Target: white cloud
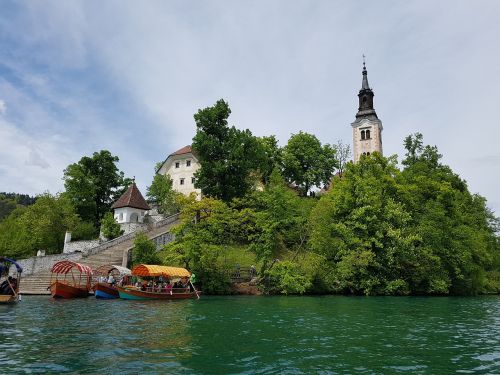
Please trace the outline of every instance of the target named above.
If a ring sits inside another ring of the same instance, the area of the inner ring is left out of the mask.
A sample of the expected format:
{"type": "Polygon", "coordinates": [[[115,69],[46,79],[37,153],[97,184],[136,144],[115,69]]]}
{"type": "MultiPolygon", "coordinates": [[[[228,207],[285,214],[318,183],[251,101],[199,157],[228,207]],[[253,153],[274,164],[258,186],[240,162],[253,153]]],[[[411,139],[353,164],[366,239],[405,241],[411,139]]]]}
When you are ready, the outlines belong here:
{"type": "Polygon", "coordinates": [[[2,100],[0,98],[0,115],[5,114],[7,110],[7,108],[6,103],[2,100]]]}

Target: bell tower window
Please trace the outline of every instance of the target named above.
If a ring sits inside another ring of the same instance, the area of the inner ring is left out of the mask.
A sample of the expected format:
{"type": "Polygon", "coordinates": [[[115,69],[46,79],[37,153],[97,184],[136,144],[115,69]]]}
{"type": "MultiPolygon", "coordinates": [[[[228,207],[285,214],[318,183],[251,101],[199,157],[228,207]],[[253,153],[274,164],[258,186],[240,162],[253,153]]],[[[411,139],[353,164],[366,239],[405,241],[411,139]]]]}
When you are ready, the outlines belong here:
{"type": "Polygon", "coordinates": [[[366,138],[365,131],[365,130],[362,130],[361,133],[361,140],[365,140],[366,139],[365,136],[366,138]]]}
{"type": "Polygon", "coordinates": [[[370,139],[371,138],[370,135],[370,130],[366,130],[366,139],[370,139]]]}

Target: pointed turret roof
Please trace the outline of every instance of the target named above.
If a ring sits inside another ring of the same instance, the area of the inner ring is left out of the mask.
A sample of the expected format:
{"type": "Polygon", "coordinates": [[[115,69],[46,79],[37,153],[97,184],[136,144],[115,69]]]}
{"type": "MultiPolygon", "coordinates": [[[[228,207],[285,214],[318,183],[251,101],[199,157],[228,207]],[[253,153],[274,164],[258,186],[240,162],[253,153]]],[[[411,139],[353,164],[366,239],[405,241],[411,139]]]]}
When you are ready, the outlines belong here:
{"type": "Polygon", "coordinates": [[[150,210],[149,206],[134,182],[128,187],[126,192],[113,204],[111,208],[114,209],[126,207],[130,207],[145,210],[150,210]]]}

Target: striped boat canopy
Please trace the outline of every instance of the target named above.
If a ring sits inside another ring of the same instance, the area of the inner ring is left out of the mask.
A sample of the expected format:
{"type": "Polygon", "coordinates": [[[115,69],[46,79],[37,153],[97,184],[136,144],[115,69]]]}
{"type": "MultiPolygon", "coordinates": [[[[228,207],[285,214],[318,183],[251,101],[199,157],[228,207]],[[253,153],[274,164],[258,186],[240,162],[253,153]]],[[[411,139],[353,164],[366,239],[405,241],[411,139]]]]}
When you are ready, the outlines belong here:
{"type": "Polygon", "coordinates": [[[69,261],[65,260],[66,261],[61,261],[54,264],[51,270],[52,273],[65,274],[67,274],[72,268],[76,267],[80,273],[91,275],[93,274],[91,267],[74,262],[69,261]]]}
{"type": "Polygon", "coordinates": [[[132,269],[132,275],[137,276],[156,276],[179,277],[190,277],[191,275],[189,271],[184,268],[164,266],[158,265],[151,265],[139,264],[132,269]]]}
{"type": "Polygon", "coordinates": [[[116,270],[122,276],[126,276],[131,275],[131,270],[125,267],[120,266],[116,265],[104,265],[99,267],[95,270],[95,274],[99,274],[104,275],[108,273],[113,270],[116,270]]]}

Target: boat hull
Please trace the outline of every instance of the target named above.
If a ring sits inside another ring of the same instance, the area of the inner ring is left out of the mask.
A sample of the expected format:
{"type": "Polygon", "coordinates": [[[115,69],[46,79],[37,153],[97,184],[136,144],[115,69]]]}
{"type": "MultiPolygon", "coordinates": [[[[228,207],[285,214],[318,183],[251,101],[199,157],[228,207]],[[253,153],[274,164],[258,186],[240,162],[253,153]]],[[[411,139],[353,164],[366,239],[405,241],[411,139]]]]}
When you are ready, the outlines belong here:
{"type": "Polygon", "coordinates": [[[96,298],[105,299],[115,299],[119,298],[119,294],[117,288],[107,283],[98,283],[94,286],[95,296],[96,298]]]}
{"type": "Polygon", "coordinates": [[[87,287],[83,286],[78,287],[67,284],[59,281],[56,281],[51,284],[50,289],[52,297],[57,298],[63,298],[67,299],[72,298],[81,298],[88,297],[89,293],[89,289],[87,287]]]}
{"type": "Polygon", "coordinates": [[[18,302],[19,298],[17,296],[11,295],[0,295],[0,304],[6,304],[18,302]]]}
{"type": "Polygon", "coordinates": [[[144,291],[136,289],[129,288],[117,287],[118,292],[121,299],[138,300],[171,300],[184,299],[199,298],[198,296],[199,292],[172,293],[162,292],[152,292],[144,291]]]}

